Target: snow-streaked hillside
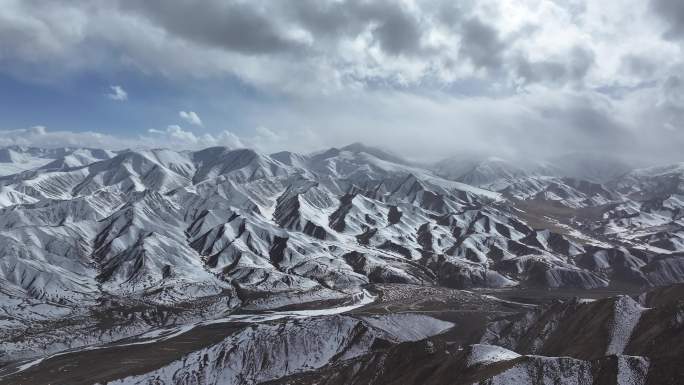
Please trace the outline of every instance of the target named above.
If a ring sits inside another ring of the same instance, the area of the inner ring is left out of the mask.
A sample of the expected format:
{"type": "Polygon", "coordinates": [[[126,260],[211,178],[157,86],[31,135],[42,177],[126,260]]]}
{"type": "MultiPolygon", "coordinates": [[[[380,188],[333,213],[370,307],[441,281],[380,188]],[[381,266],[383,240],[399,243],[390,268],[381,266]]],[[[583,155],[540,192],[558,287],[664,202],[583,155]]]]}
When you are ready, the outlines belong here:
{"type": "MultiPolygon", "coordinates": [[[[545,163],[525,169],[501,159],[486,159],[452,181],[443,170],[431,171],[374,148],[356,144],[309,154],[285,152],[267,155],[248,149],[217,147],[188,152],[163,149],[112,151],[93,149],[6,149],[4,159],[22,170],[0,177],[0,230],[1,336],[16,338],[34,324],[47,328],[50,321],[74,324],[120,307],[175,309],[142,318],[106,331],[103,342],[144,330],[150,319],[169,319],[244,311],[259,311],[306,303],[347,302],[369,284],[393,283],[454,288],[532,288],[589,289],[623,287],[648,287],[684,281],[684,223],[680,165],[632,171],[606,183],[564,176],[545,163]]],[[[71,340],[51,332],[42,343],[58,349],[86,344],[94,337],[89,334],[71,340]]],[[[11,344],[15,356],[28,355],[37,348],[32,340],[11,344]]]]}
{"type": "Polygon", "coordinates": [[[164,303],[227,292],[235,296],[232,304],[283,300],[270,295],[285,292],[335,298],[365,283],[391,281],[458,287],[523,285],[595,287],[610,285],[615,272],[594,269],[586,261],[603,250],[634,261],[629,266],[638,285],[677,279],[669,270],[679,268],[681,262],[668,262],[668,272],[651,277],[640,269],[666,257],[663,251],[678,252],[684,243],[672,231],[665,242],[652,225],[681,226],[678,211],[680,201],[675,194],[659,206],[628,199],[626,188],[639,178],[649,190],[665,174],[670,182],[671,169],[639,170],[608,186],[583,180],[549,176],[552,166],[528,172],[501,159],[488,159],[454,182],[376,149],[357,144],[307,155],[282,152],[269,156],[247,149],[209,148],[201,151],[145,150],[114,152],[90,149],[67,150],[6,149],[7,159],[16,163],[37,157],[60,156],[47,164],[0,179],[0,234],[3,250],[2,279],[29,299],[59,302],[95,300],[105,294],[134,296],[164,303]],[[627,223],[620,206],[631,212],[627,223]],[[594,209],[592,222],[582,216],[594,209]],[[465,182],[488,187],[489,191],[465,182]],[[610,240],[618,234],[619,244],[610,240]]]}

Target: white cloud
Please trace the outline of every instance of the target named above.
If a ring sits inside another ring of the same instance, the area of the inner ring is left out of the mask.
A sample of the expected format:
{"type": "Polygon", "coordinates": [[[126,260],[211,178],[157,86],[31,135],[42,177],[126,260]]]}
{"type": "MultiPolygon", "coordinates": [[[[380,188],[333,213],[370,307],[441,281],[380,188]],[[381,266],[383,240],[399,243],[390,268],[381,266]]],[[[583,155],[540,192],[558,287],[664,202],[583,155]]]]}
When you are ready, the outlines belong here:
{"type": "Polygon", "coordinates": [[[111,91],[105,95],[112,100],[119,101],[126,101],[128,98],[128,94],[121,86],[117,85],[113,85],[109,87],[111,91]]]}
{"type": "Polygon", "coordinates": [[[157,143],[154,147],[188,148],[193,149],[216,146],[224,146],[232,148],[242,148],[247,147],[243,142],[241,138],[231,132],[226,130],[213,134],[208,133],[197,135],[190,131],[188,131],[177,125],[169,125],[165,130],[152,129],[148,130],[149,136],[141,138],[142,142],[147,143],[157,143]]]}
{"type": "Polygon", "coordinates": [[[165,130],[149,129],[148,132],[155,135],[164,136],[180,141],[182,143],[186,143],[190,145],[194,145],[198,143],[199,139],[191,132],[183,130],[180,126],[176,125],[169,125],[165,130]]]}
{"type": "Polygon", "coordinates": [[[193,125],[202,126],[203,126],[202,120],[200,118],[196,112],[192,111],[180,111],[179,114],[180,118],[184,119],[187,122],[193,125]]]}
{"type": "Polygon", "coordinates": [[[0,147],[15,145],[45,147],[49,148],[60,147],[88,147],[109,149],[144,148],[196,149],[214,146],[226,146],[230,148],[236,148],[255,147],[246,145],[240,137],[230,131],[226,130],[211,134],[196,134],[177,125],[171,125],[162,130],[151,129],[142,135],[131,135],[123,137],[97,132],[87,131],[82,132],[68,131],[51,131],[42,125],[23,129],[0,130],[0,147]]]}
{"type": "Polygon", "coordinates": [[[64,131],[51,131],[43,126],[35,126],[30,128],[9,130],[0,130],[0,146],[18,145],[25,146],[54,147],[90,147],[111,148],[116,149],[129,147],[136,142],[133,140],[119,138],[111,135],[89,131],[82,132],[64,131]]]}

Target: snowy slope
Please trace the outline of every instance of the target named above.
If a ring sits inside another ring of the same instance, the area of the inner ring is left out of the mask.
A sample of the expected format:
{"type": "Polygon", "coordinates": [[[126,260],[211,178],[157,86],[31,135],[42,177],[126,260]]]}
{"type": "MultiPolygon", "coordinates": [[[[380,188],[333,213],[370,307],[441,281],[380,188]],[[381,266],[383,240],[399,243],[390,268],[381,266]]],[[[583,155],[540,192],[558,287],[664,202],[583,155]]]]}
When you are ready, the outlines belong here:
{"type": "MultiPolygon", "coordinates": [[[[682,201],[675,194],[657,204],[631,200],[617,189],[584,180],[533,176],[504,166],[501,159],[489,159],[475,168],[480,182],[502,175],[508,182],[503,194],[446,179],[375,148],[356,144],[308,155],[283,152],[269,156],[248,149],[210,148],[194,152],[161,149],[114,152],[91,149],[50,151],[6,149],[6,158],[16,163],[34,156],[61,155],[59,159],[37,169],[0,178],[0,235],[4,252],[1,277],[20,292],[37,299],[73,301],[105,295],[133,295],[167,303],[238,290],[242,303],[268,303],[267,296],[278,293],[303,293],[332,298],[368,282],[406,282],[457,287],[526,285],[556,287],[602,287],[617,278],[647,285],[678,280],[679,257],[653,258],[656,251],[678,252],[684,247],[684,238],[675,231],[653,231],[653,226],[677,225],[682,201]],[[542,229],[528,206],[518,209],[518,201],[560,204],[572,211],[608,206],[601,220],[585,225],[581,216],[562,218],[542,217],[542,229]],[[623,260],[602,258],[601,253],[614,247],[629,260],[631,276],[611,266],[623,260]],[[620,239],[621,246],[606,244],[606,236],[620,239]],[[620,208],[630,209],[628,223],[620,208]]],[[[677,167],[636,172],[625,178],[656,178],[673,173],[677,167]]]]}
{"type": "MultiPolygon", "coordinates": [[[[593,289],[626,285],[646,287],[684,281],[684,195],[677,190],[681,171],[678,165],[635,171],[606,184],[557,175],[545,176],[512,169],[493,158],[469,174],[479,186],[449,179],[380,150],[356,144],[307,155],[285,152],[267,155],[248,149],[217,147],[194,151],[155,149],[112,152],[98,149],[7,149],[4,159],[19,165],[38,158],[47,163],[23,172],[0,177],[0,274],[2,309],[0,335],[20,335],[39,322],[80,322],[92,312],[121,307],[192,308],[200,312],[260,311],[311,302],[346,301],[368,283],[394,283],[467,289],[472,287],[593,289]]],[[[625,312],[634,316],[621,322],[609,351],[619,354],[624,348],[624,337],[638,323],[635,307],[625,306],[625,312]]],[[[107,338],[139,330],[151,319],[175,319],[170,309],[152,315],[146,314],[107,338]]]]}

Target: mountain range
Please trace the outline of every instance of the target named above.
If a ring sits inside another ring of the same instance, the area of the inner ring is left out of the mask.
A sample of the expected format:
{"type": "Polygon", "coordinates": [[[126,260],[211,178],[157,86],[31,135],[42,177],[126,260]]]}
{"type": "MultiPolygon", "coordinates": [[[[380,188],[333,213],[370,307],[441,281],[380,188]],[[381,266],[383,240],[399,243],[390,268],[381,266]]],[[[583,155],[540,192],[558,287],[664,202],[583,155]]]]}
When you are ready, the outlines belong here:
{"type": "Polygon", "coordinates": [[[669,352],[656,352],[640,339],[658,329],[667,334],[682,328],[681,297],[670,295],[670,302],[658,304],[653,295],[667,289],[681,294],[684,271],[684,163],[642,168],[596,154],[572,154],[541,162],[508,160],[491,157],[451,158],[431,164],[411,162],[386,151],[357,143],[310,154],[283,152],[267,155],[248,149],[214,147],[195,151],[9,147],[0,149],[0,365],[0,384],[30,374],[67,353],[84,355],[97,346],[176,343],[190,333],[207,333],[212,320],[255,320],[250,328],[232,329],[228,339],[218,341],[202,335],[203,344],[149,367],[137,368],[101,379],[113,383],[268,383],[288,377],[287,383],[386,383],[369,377],[382,361],[400,369],[402,357],[429,352],[421,370],[428,370],[437,356],[466,373],[458,382],[510,383],[510,376],[593,378],[616,377],[615,383],[655,383],[648,362],[670,373],[669,352]],[[477,302],[483,319],[479,341],[460,339],[458,349],[445,339],[456,325],[473,324],[471,319],[431,316],[436,305],[423,303],[431,295],[443,302],[438,311],[451,315],[445,304],[477,302]],[[561,323],[571,330],[565,338],[581,339],[594,333],[601,336],[572,352],[552,333],[561,323]],[[532,300],[538,292],[601,297],[595,300],[565,299],[561,303],[532,300]],[[314,353],[299,351],[264,357],[268,344],[286,350],[308,345],[314,353]],[[316,308],[346,309],[357,305],[357,314],[306,314],[316,308]],[[416,315],[390,298],[407,290],[416,315]],[[649,308],[673,318],[673,326],[647,312],[649,308]],[[348,374],[347,380],[329,374],[333,367],[348,374]],[[400,307],[402,311],[384,311],[381,303],[400,307]],[[580,328],[593,314],[596,327],[580,328]],[[230,368],[218,365],[232,354],[230,368]],[[640,337],[631,333],[651,325],[640,337]],[[335,334],[335,347],[324,341],[335,334]],[[284,318],[265,316],[285,312],[284,318]],[[526,300],[511,299],[511,292],[526,300]]]}

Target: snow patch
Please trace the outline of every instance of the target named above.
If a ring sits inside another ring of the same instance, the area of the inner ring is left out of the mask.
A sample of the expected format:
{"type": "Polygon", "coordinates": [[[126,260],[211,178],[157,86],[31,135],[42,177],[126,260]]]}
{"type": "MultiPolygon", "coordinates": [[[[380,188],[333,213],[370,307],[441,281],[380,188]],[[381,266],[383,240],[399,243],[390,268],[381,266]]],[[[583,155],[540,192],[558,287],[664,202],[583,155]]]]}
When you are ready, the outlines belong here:
{"type": "Polygon", "coordinates": [[[610,325],[608,346],[606,352],[607,355],[618,354],[622,354],[630,339],[632,333],[638,323],[642,313],[647,308],[644,308],[629,296],[623,295],[617,298],[614,304],[613,319],[610,325]]]}
{"type": "Polygon", "coordinates": [[[495,345],[475,344],[471,346],[471,350],[468,356],[467,366],[470,367],[477,365],[484,365],[502,361],[506,361],[515,359],[522,356],[512,351],[495,345]]]}
{"type": "Polygon", "coordinates": [[[646,379],[650,363],[647,357],[633,356],[617,356],[617,385],[642,385],[646,383],[646,379]]]}

